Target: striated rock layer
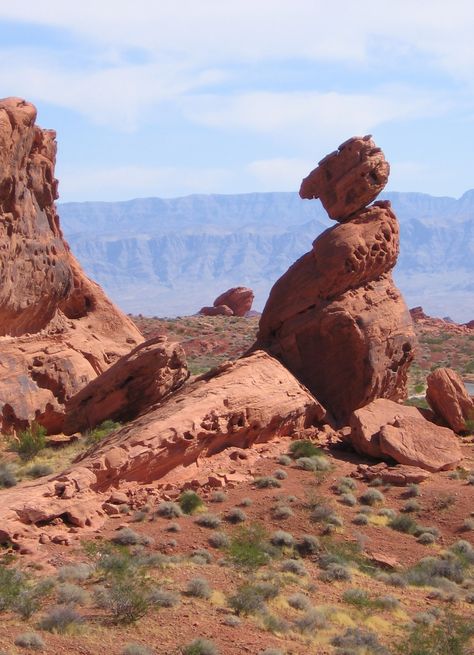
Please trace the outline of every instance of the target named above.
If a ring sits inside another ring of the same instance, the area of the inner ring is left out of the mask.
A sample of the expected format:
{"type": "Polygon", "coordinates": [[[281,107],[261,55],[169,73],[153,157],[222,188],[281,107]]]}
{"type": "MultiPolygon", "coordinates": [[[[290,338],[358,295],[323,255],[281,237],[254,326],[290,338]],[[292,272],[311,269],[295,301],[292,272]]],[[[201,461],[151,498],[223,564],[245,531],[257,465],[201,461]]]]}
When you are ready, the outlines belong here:
{"type": "MultiPolygon", "coordinates": [[[[390,275],[399,253],[399,225],[388,201],[378,202],[353,214],[354,208],[367,200],[368,194],[359,189],[359,167],[355,165],[344,173],[346,186],[354,176],[354,194],[345,212],[341,210],[338,215],[351,219],[325,231],[314,241],[312,250],[301,257],[274,285],[261,317],[256,347],[263,348],[280,359],[311,391],[340,423],[344,423],[352,411],[380,397],[398,400],[406,397],[406,383],[409,366],[413,358],[415,336],[409,312],[390,275]]],[[[383,157],[378,150],[375,159],[363,159],[364,170],[370,180],[370,166],[377,170],[383,157]]],[[[324,160],[317,178],[322,177],[327,164],[324,160]]]]}
{"type": "Polygon", "coordinates": [[[38,537],[39,532],[48,529],[45,524],[61,516],[67,523],[82,527],[95,527],[105,520],[104,504],[111,489],[131,483],[149,484],[159,482],[177,485],[206,473],[206,479],[217,475],[214,457],[229,447],[245,448],[279,437],[292,435],[323,420],[326,411],[281,364],[262,351],[248,357],[225,365],[179,390],[157,407],[113,434],[80,458],[71,469],[42,483],[34,482],[19,490],[14,488],[2,492],[3,503],[0,509],[0,541],[20,542],[25,539],[38,537]]]}
{"type": "Polygon", "coordinates": [[[41,129],[35,125],[36,113],[35,107],[19,98],[0,99],[0,418],[0,431],[7,432],[14,428],[24,428],[34,419],[45,425],[50,432],[61,429],[59,417],[65,400],[102,372],[119,357],[143,340],[133,323],[109,301],[99,286],[87,278],[63,238],[54,202],[57,197],[57,181],[54,176],[56,150],[55,131],[41,129]]]}

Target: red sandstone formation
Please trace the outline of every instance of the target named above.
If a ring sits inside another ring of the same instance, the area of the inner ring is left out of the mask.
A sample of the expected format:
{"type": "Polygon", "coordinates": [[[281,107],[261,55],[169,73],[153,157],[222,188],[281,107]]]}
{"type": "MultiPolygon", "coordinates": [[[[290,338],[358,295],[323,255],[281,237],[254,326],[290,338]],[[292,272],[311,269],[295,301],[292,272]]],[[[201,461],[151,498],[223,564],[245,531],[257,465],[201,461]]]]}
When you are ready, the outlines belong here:
{"type": "Polygon", "coordinates": [[[314,241],[312,250],[301,257],[274,285],[261,317],[256,347],[263,348],[281,360],[333,415],[341,423],[345,422],[352,411],[380,397],[398,400],[405,397],[408,368],[412,360],[415,337],[409,312],[391,276],[399,252],[399,233],[398,222],[387,201],[362,209],[384,186],[388,173],[388,166],[381,152],[369,138],[354,138],[345,143],[337,153],[329,156],[303,183],[303,197],[323,196],[335,200],[326,202],[326,208],[331,207],[332,217],[348,221],[325,231],[314,241]]]}
{"type": "Polygon", "coordinates": [[[121,358],[103,373],[93,380],[78,393],[66,402],[65,411],[66,415],[63,430],[67,435],[93,428],[108,418],[117,421],[129,421],[161,401],[168,395],[183,385],[189,375],[184,351],[179,344],[168,342],[167,338],[160,336],[143,343],[121,358]]]}
{"type": "Polygon", "coordinates": [[[223,305],[228,307],[232,310],[234,315],[241,317],[245,316],[247,312],[251,310],[252,305],[254,298],[254,294],[251,289],[244,287],[236,287],[228,290],[216,298],[213,304],[215,307],[223,305]]]}
{"type": "Polygon", "coordinates": [[[220,315],[229,316],[234,316],[232,309],[226,305],[218,305],[216,306],[206,306],[202,308],[199,312],[199,314],[207,316],[216,316],[220,315]]]}
{"type": "Polygon", "coordinates": [[[389,176],[390,168],[381,149],[376,146],[370,135],[363,137],[354,137],[339,146],[338,150],[326,156],[312,172],[302,182],[300,192],[301,198],[310,199],[319,198],[331,218],[340,221],[344,221],[373,201],[386,185],[389,176]]]}
{"type": "Polygon", "coordinates": [[[426,399],[430,406],[437,415],[444,420],[449,427],[456,432],[460,433],[467,431],[467,422],[469,419],[474,420],[474,402],[468,393],[466,388],[461,378],[454,370],[447,368],[438,368],[431,372],[427,378],[427,382],[426,399]]]}
{"type": "Polygon", "coordinates": [[[99,287],[87,278],[63,238],[54,202],[57,197],[57,181],[54,177],[56,148],[55,131],[41,129],[35,125],[36,111],[33,105],[16,98],[0,100],[0,266],[0,346],[1,350],[0,397],[0,430],[6,432],[14,428],[25,428],[33,418],[53,432],[60,430],[64,402],[134,346],[141,342],[142,338],[133,323],[110,302],[99,287]]]}
{"type": "Polygon", "coordinates": [[[454,468],[461,461],[462,456],[458,438],[450,429],[441,427],[427,420],[418,408],[400,405],[389,400],[379,399],[353,412],[350,421],[351,430],[350,442],[357,451],[375,458],[391,459],[401,464],[413,466],[429,471],[436,471],[454,468]]]}
{"type": "Polygon", "coordinates": [[[228,459],[224,469],[216,467],[216,456],[228,448],[230,455],[237,448],[246,448],[278,437],[295,434],[325,419],[325,410],[285,368],[264,352],[255,352],[247,358],[223,365],[217,370],[183,387],[158,406],[113,434],[80,458],[71,469],[44,482],[36,482],[3,491],[0,512],[0,542],[20,543],[27,539],[38,539],[40,533],[58,531],[58,527],[45,525],[59,516],[77,527],[97,527],[104,522],[110,491],[121,485],[136,482],[143,484],[158,483],[162,489],[198,479],[201,483],[222,484],[218,479],[221,473],[237,480],[245,479],[238,469],[238,459],[228,459]]]}

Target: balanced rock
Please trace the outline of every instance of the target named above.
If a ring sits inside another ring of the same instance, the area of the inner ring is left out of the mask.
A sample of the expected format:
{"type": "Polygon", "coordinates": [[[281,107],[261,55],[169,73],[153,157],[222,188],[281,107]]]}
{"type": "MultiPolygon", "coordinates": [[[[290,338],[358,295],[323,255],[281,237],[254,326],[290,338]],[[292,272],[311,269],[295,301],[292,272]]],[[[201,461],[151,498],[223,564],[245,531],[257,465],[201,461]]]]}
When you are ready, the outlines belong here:
{"type": "Polygon", "coordinates": [[[61,418],[64,402],[121,356],[143,340],[133,323],[108,300],[99,286],[88,279],[71,253],[61,231],[55,204],[58,183],[54,176],[56,150],[55,131],[41,129],[35,125],[36,111],[33,105],[17,98],[0,99],[0,278],[0,346],[2,354],[2,365],[0,373],[0,430],[4,432],[25,427],[33,420],[40,422],[51,432],[61,431],[61,418]]]}
{"type": "Polygon", "coordinates": [[[227,316],[233,316],[234,312],[226,305],[219,305],[215,306],[206,306],[202,308],[198,313],[205,316],[216,316],[220,315],[227,316]]]}
{"type": "Polygon", "coordinates": [[[363,137],[354,137],[339,146],[338,150],[330,154],[320,161],[318,167],[311,172],[302,182],[300,190],[300,197],[306,199],[320,198],[321,202],[331,218],[340,221],[344,221],[374,200],[387,184],[390,168],[381,149],[376,146],[370,135],[363,137]]]}
{"type": "Polygon", "coordinates": [[[64,431],[68,434],[93,428],[105,420],[129,421],[165,398],[168,394],[177,389],[185,382],[189,375],[184,351],[178,343],[169,343],[166,337],[159,336],[138,346],[89,383],[77,394],[66,401],[64,431]]]}
{"type": "Polygon", "coordinates": [[[254,298],[254,292],[249,288],[240,286],[240,287],[231,288],[216,298],[213,304],[215,307],[222,306],[226,306],[230,308],[235,316],[243,317],[251,309],[254,298]]]}
{"type": "Polygon", "coordinates": [[[427,380],[426,400],[436,415],[443,419],[450,428],[458,433],[464,432],[468,429],[467,420],[474,420],[474,401],[468,393],[461,377],[453,370],[449,368],[437,368],[428,375],[427,380]]]}
{"type": "MultiPolygon", "coordinates": [[[[265,349],[281,360],[333,415],[338,422],[344,424],[352,411],[380,397],[396,401],[406,397],[406,383],[409,366],[413,358],[415,336],[410,314],[390,275],[399,253],[399,225],[388,201],[378,202],[366,208],[361,208],[377,187],[368,182],[359,186],[365,175],[356,164],[358,160],[377,169],[378,164],[388,176],[388,167],[380,163],[385,161],[381,152],[372,141],[357,138],[349,141],[339,154],[332,155],[320,165],[320,173],[313,172],[310,177],[325,178],[327,190],[335,179],[336,196],[338,175],[326,175],[327,163],[340,157],[344,183],[354,190],[347,202],[347,211],[338,211],[338,216],[350,219],[325,231],[314,241],[312,250],[301,257],[274,285],[262,314],[255,347],[265,349]]],[[[341,195],[338,204],[344,206],[341,195]]]]}

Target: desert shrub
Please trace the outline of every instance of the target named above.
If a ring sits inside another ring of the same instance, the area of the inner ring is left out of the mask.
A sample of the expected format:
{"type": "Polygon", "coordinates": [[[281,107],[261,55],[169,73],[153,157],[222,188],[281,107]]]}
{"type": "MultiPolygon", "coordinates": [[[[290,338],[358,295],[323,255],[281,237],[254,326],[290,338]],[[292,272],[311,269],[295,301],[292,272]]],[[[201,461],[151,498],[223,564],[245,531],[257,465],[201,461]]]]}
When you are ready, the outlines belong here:
{"type": "Polygon", "coordinates": [[[334,562],[332,562],[321,572],[319,576],[321,580],[326,582],[339,581],[348,581],[352,578],[349,569],[345,565],[334,562]]]}
{"type": "Polygon", "coordinates": [[[229,522],[235,524],[243,522],[247,519],[247,516],[243,510],[239,508],[232,508],[227,514],[225,518],[229,522]]]}
{"type": "Polygon", "coordinates": [[[156,510],[156,515],[165,518],[178,518],[182,516],[183,512],[181,508],[177,503],[170,501],[163,501],[157,505],[156,510]]]}
{"type": "Polygon", "coordinates": [[[188,581],[186,588],[184,593],[188,596],[207,599],[210,597],[212,592],[208,581],[205,578],[197,577],[188,581]]]}
{"type": "Polygon", "coordinates": [[[247,497],[240,500],[239,505],[241,507],[248,507],[252,505],[253,503],[252,499],[247,497]]]}
{"type": "Polygon", "coordinates": [[[384,584],[392,586],[401,588],[406,587],[407,583],[406,578],[402,575],[398,573],[393,573],[381,572],[376,575],[376,579],[384,584]]]}
{"type": "Polygon", "coordinates": [[[316,536],[310,535],[304,535],[296,542],[295,547],[299,555],[303,557],[307,557],[315,554],[319,552],[321,547],[319,541],[316,536]]]}
{"type": "Polygon", "coordinates": [[[82,605],[86,603],[88,596],[87,592],[83,589],[77,585],[69,583],[64,583],[58,587],[57,592],[57,601],[59,604],[82,605]]]}
{"type": "Polygon", "coordinates": [[[180,601],[179,597],[176,593],[157,587],[150,591],[148,596],[149,602],[153,605],[157,607],[164,607],[168,608],[177,606],[180,601]]]}
{"type": "Polygon", "coordinates": [[[474,475],[471,475],[467,477],[467,484],[470,485],[474,485],[474,475]]]}
{"type": "Polygon", "coordinates": [[[371,506],[375,505],[384,501],[384,495],[379,490],[374,488],[370,488],[365,491],[360,497],[359,499],[362,504],[371,506]]]}
{"type": "Polygon", "coordinates": [[[281,469],[278,469],[274,471],[273,477],[274,477],[279,480],[283,480],[287,478],[288,476],[287,472],[281,469]]]}
{"type": "Polygon", "coordinates": [[[356,505],[357,504],[357,500],[355,496],[351,493],[347,492],[340,495],[340,502],[345,505],[352,507],[356,505]]]}
{"type": "Polygon", "coordinates": [[[10,488],[16,485],[18,481],[16,477],[15,472],[12,466],[6,463],[0,463],[0,488],[10,488]]]}
{"type": "Polygon", "coordinates": [[[401,510],[402,512],[407,513],[417,512],[420,511],[421,507],[417,500],[413,499],[409,499],[403,506],[401,510]]]}
{"type": "Polygon", "coordinates": [[[219,655],[219,652],[216,646],[212,641],[205,639],[201,638],[197,638],[185,646],[181,649],[183,655],[219,655]]]}
{"type": "Polygon", "coordinates": [[[339,494],[342,494],[354,491],[356,489],[357,485],[354,479],[345,476],[340,478],[334,486],[334,490],[339,494]]]}
{"type": "Polygon", "coordinates": [[[228,598],[228,603],[237,615],[251,615],[260,612],[264,609],[264,603],[265,599],[262,593],[254,585],[247,584],[240,587],[235,594],[228,598]]]}
{"type": "Polygon", "coordinates": [[[169,523],[165,528],[166,531],[169,532],[173,533],[177,533],[181,532],[182,528],[181,527],[178,523],[169,523]]]}
{"type": "Polygon", "coordinates": [[[240,625],[241,621],[239,617],[235,615],[231,614],[224,618],[223,623],[228,626],[232,627],[236,627],[240,625]]]}
{"type": "Polygon", "coordinates": [[[206,513],[204,514],[198,515],[194,521],[197,524],[202,527],[210,528],[214,529],[219,527],[221,524],[221,519],[217,515],[210,513],[206,513]]]}
{"type": "Polygon", "coordinates": [[[411,498],[418,497],[420,494],[420,490],[419,485],[415,484],[409,484],[403,494],[406,498],[411,498]]]}
{"type": "Polygon", "coordinates": [[[106,420],[92,430],[87,433],[86,438],[86,443],[89,445],[95,444],[101,441],[110,434],[121,427],[121,424],[112,420],[106,420]]]}
{"type": "Polygon", "coordinates": [[[453,506],[456,502],[456,495],[449,493],[442,493],[438,495],[433,504],[433,509],[437,511],[444,511],[448,509],[453,506]]]}
{"type": "Polygon", "coordinates": [[[293,559],[287,559],[282,562],[281,567],[281,572],[291,573],[298,576],[302,576],[307,575],[307,572],[303,562],[293,559]]]}
{"type": "Polygon", "coordinates": [[[380,478],[376,477],[371,480],[370,481],[368,484],[369,487],[379,487],[384,485],[384,481],[380,478]]]}
{"type": "Polygon", "coordinates": [[[39,634],[32,632],[26,632],[16,637],[14,642],[16,646],[33,650],[39,651],[43,650],[45,646],[45,642],[39,634]]]}
{"type": "Polygon", "coordinates": [[[278,464],[285,466],[287,466],[291,465],[292,461],[292,459],[287,455],[283,455],[285,454],[278,456],[278,464]]]}
{"type": "Polygon", "coordinates": [[[417,527],[416,521],[410,516],[406,515],[401,515],[399,514],[389,521],[389,527],[397,531],[408,534],[413,534],[417,527]]]}
{"type": "Polygon", "coordinates": [[[218,490],[213,492],[210,498],[210,501],[214,503],[219,503],[224,502],[227,498],[227,494],[223,491],[218,490]]]}
{"type": "Polygon", "coordinates": [[[356,525],[366,525],[370,522],[367,515],[362,513],[358,513],[353,519],[352,522],[356,525]]]}
{"type": "Polygon", "coordinates": [[[426,526],[416,525],[414,532],[413,531],[414,536],[418,537],[422,534],[424,533],[428,533],[432,534],[437,539],[440,535],[439,529],[433,526],[426,526]]]}
{"type": "Polygon", "coordinates": [[[470,651],[469,642],[474,633],[474,623],[452,613],[446,613],[438,622],[417,623],[414,627],[395,648],[396,655],[469,655],[470,651]]]}
{"type": "Polygon", "coordinates": [[[133,623],[145,615],[148,610],[151,603],[149,596],[149,588],[142,576],[138,575],[136,577],[112,576],[109,580],[108,585],[97,590],[96,589],[95,598],[97,606],[109,612],[114,622],[128,624],[133,623]]]}
{"type": "Polygon", "coordinates": [[[396,511],[390,508],[382,508],[377,511],[377,515],[386,517],[390,520],[393,520],[397,515],[396,511]]]}
{"type": "Polygon", "coordinates": [[[254,523],[247,527],[242,527],[238,529],[232,537],[228,550],[229,556],[235,565],[245,568],[251,569],[260,567],[267,563],[269,558],[266,533],[264,529],[261,525],[254,523]]]}
{"type": "Polygon", "coordinates": [[[350,588],[344,592],[342,597],[345,602],[355,606],[359,608],[370,607],[371,605],[371,600],[368,594],[365,590],[358,588],[350,588]]]}
{"type": "Polygon", "coordinates": [[[269,488],[277,488],[281,487],[281,482],[274,477],[270,476],[266,476],[264,477],[260,477],[255,479],[254,483],[256,487],[260,489],[269,488]]]}
{"type": "Polygon", "coordinates": [[[40,451],[46,447],[46,429],[42,426],[33,422],[29,428],[19,432],[16,439],[12,440],[10,446],[13,451],[17,452],[20,457],[25,460],[33,459],[40,451]]]}
{"type": "Polygon", "coordinates": [[[217,532],[217,531],[209,535],[208,542],[211,546],[215,548],[226,548],[229,546],[230,542],[228,535],[223,532],[217,532]]]}
{"type": "Polygon", "coordinates": [[[425,533],[421,533],[417,539],[417,541],[423,545],[430,545],[436,542],[436,538],[433,534],[424,532],[425,533]]]}
{"type": "Polygon", "coordinates": [[[92,573],[92,569],[90,565],[85,563],[80,563],[73,565],[66,565],[59,568],[57,574],[58,579],[62,582],[74,582],[72,581],[82,582],[86,580],[90,577],[92,573]]]}
{"type": "Polygon", "coordinates": [[[283,520],[293,516],[293,512],[290,507],[283,505],[279,505],[273,509],[272,514],[274,519],[277,520],[283,520]]]}
{"type": "Polygon", "coordinates": [[[0,564],[0,612],[13,609],[17,601],[26,588],[26,578],[24,574],[15,568],[10,568],[0,564]]]}
{"type": "Polygon", "coordinates": [[[136,523],[141,522],[142,522],[147,518],[148,514],[144,509],[142,509],[134,512],[132,516],[131,521],[136,523]]]}
{"type": "Polygon", "coordinates": [[[40,462],[34,464],[27,470],[26,474],[30,477],[35,479],[51,474],[54,470],[52,466],[46,463],[38,463],[40,462]]]}
{"type": "Polygon", "coordinates": [[[179,499],[179,505],[184,514],[192,514],[203,507],[204,503],[198,494],[191,490],[185,490],[181,495],[179,499]]]}
{"type": "Polygon", "coordinates": [[[474,529],[474,518],[466,518],[463,522],[462,529],[465,531],[473,531],[474,529]]]}
{"type": "Polygon", "coordinates": [[[137,644],[130,643],[125,646],[121,652],[121,655],[153,655],[153,651],[147,647],[137,644]]]}
{"type": "Polygon", "coordinates": [[[316,523],[327,523],[332,516],[334,516],[334,510],[330,505],[323,501],[318,501],[313,505],[312,510],[310,516],[310,520],[316,523]]]}
{"type": "Polygon", "coordinates": [[[265,612],[262,617],[262,621],[265,629],[275,634],[283,634],[287,632],[290,628],[290,624],[284,619],[278,616],[268,612],[265,612]]]}
{"type": "Polygon", "coordinates": [[[297,610],[301,610],[308,609],[311,604],[311,600],[306,596],[300,593],[295,593],[288,597],[287,601],[290,607],[297,610]]]}
{"type": "Polygon", "coordinates": [[[474,564],[474,547],[468,541],[464,540],[459,540],[450,546],[450,552],[457,556],[460,561],[465,565],[470,564],[474,564]]]}
{"type": "Polygon", "coordinates": [[[401,602],[395,597],[391,595],[383,595],[374,600],[378,607],[385,609],[392,610],[398,608],[401,602]]]}
{"type": "Polygon", "coordinates": [[[324,628],[327,624],[326,618],[323,612],[320,611],[315,608],[308,608],[302,616],[296,619],[293,624],[296,630],[304,634],[316,632],[315,630],[324,628]]]}
{"type": "Polygon", "coordinates": [[[121,528],[111,540],[115,544],[125,546],[142,544],[146,545],[146,544],[150,543],[150,538],[146,536],[141,535],[133,531],[132,529],[125,527],[126,528],[121,528]]]}
{"type": "Polygon", "coordinates": [[[72,631],[84,622],[82,617],[71,605],[63,605],[51,608],[39,623],[40,628],[47,631],[63,634],[72,631]]]}
{"type": "Polygon", "coordinates": [[[194,563],[199,564],[210,564],[212,560],[212,556],[210,552],[206,549],[195,549],[191,555],[190,558],[194,563]]]}
{"type": "Polygon", "coordinates": [[[268,648],[260,652],[259,655],[285,655],[284,651],[280,649],[276,648],[268,648]]]}
{"type": "Polygon", "coordinates": [[[441,577],[456,583],[461,583],[464,577],[463,568],[460,562],[456,560],[444,559],[432,557],[426,557],[419,562],[406,573],[406,577],[409,584],[416,586],[439,586],[441,577]]]}
{"type": "Polygon", "coordinates": [[[281,548],[285,547],[289,548],[293,546],[295,542],[294,536],[287,532],[280,530],[273,533],[270,539],[271,543],[275,546],[281,548]]]}
{"type": "Polygon", "coordinates": [[[294,459],[305,457],[310,458],[310,457],[322,455],[321,449],[315,446],[311,441],[307,440],[295,440],[290,445],[289,450],[292,455],[294,459]]]}
{"type": "Polygon", "coordinates": [[[341,649],[343,653],[357,653],[361,652],[370,653],[374,655],[388,655],[388,650],[380,644],[377,636],[374,632],[356,627],[346,628],[346,630],[343,635],[334,637],[331,642],[336,648],[341,649]]]}

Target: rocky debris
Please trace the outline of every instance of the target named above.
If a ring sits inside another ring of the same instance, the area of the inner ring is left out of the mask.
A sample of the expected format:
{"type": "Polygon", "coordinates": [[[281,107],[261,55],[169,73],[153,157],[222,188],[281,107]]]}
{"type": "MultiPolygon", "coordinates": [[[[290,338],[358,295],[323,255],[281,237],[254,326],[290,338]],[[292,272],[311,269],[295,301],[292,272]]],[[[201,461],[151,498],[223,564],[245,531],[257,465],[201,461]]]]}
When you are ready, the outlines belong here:
{"type": "Polygon", "coordinates": [[[184,350],[178,343],[169,343],[166,337],[160,336],[143,343],[121,358],[103,373],[89,383],[77,394],[66,401],[64,429],[66,434],[93,428],[107,419],[118,421],[129,421],[159,402],[182,385],[189,376],[184,350]]]}
{"type": "Polygon", "coordinates": [[[384,455],[392,458],[399,463],[417,467],[433,472],[452,469],[462,460],[462,455],[459,441],[450,429],[438,426],[421,417],[401,417],[394,420],[393,424],[387,424],[381,428],[379,439],[381,451],[384,455]]]}
{"type": "Polygon", "coordinates": [[[303,180],[300,190],[300,197],[306,199],[320,198],[321,202],[331,218],[340,221],[344,221],[373,201],[384,188],[388,180],[390,168],[381,149],[377,147],[370,135],[363,137],[353,137],[339,146],[338,150],[326,156],[310,174],[303,180]]]}
{"type": "Polygon", "coordinates": [[[226,305],[218,305],[216,306],[205,306],[200,309],[199,314],[206,316],[216,316],[220,315],[227,316],[234,316],[232,309],[226,305]]]}
{"type": "Polygon", "coordinates": [[[61,231],[55,204],[58,183],[54,176],[56,150],[55,131],[41,129],[35,125],[36,111],[33,105],[17,98],[0,99],[0,276],[0,345],[2,353],[2,369],[0,375],[0,428],[2,432],[25,428],[33,420],[40,422],[51,432],[60,432],[63,402],[141,341],[142,337],[132,322],[109,301],[99,286],[88,279],[71,253],[61,231]]]}
{"type": "Polygon", "coordinates": [[[113,504],[119,499],[113,489],[120,485],[136,484],[159,484],[163,489],[204,484],[219,486],[238,483],[248,477],[248,459],[228,457],[237,449],[253,448],[249,453],[270,448],[269,440],[298,434],[302,430],[324,421],[326,414],[324,409],[296,379],[277,361],[260,350],[246,358],[230,362],[184,386],[153,409],[112,434],[78,459],[72,468],[58,476],[52,476],[45,482],[34,482],[23,487],[3,490],[0,511],[0,542],[10,541],[17,543],[25,539],[37,539],[51,521],[61,518],[68,524],[81,528],[95,528],[106,519],[103,503],[113,504]]]}
{"type": "Polygon", "coordinates": [[[252,290],[242,286],[229,289],[216,298],[212,307],[203,307],[198,313],[208,316],[213,316],[220,315],[245,317],[251,309],[254,298],[254,294],[252,290]]]}
{"type": "Polygon", "coordinates": [[[314,241],[312,250],[295,262],[273,287],[261,317],[255,348],[264,348],[283,362],[342,425],[353,411],[380,397],[398,400],[405,398],[408,369],[414,355],[415,336],[410,314],[390,275],[399,253],[399,225],[388,201],[378,202],[364,209],[365,204],[374,198],[385,183],[389,168],[381,152],[369,138],[355,138],[342,145],[341,150],[327,158],[303,183],[304,197],[316,197],[308,191],[311,179],[325,188],[328,194],[333,183],[335,210],[331,216],[347,221],[325,231],[314,241]],[[338,179],[343,189],[353,189],[349,195],[339,193],[338,179]],[[373,169],[379,182],[375,183],[370,174],[373,169]]]}
{"type": "Polygon", "coordinates": [[[426,400],[437,416],[443,419],[449,427],[457,433],[461,433],[467,431],[468,427],[466,422],[469,420],[474,420],[474,402],[468,393],[461,377],[453,370],[449,368],[437,368],[428,375],[427,380],[426,400]]]}
{"type": "Polygon", "coordinates": [[[418,408],[401,405],[385,399],[379,399],[366,406],[353,412],[350,418],[351,433],[350,442],[358,452],[376,458],[395,460],[398,463],[416,467],[429,471],[435,471],[453,468],[461,461],[462,455],[458,438],[451,430],[439,426],[426,419],[418,408]]]}
{"type": "Polygon", "coordinates": [[[399,486],[404,486],[410,484],[418,484],[428,479],[431,475],[428,471],[414,466],[398,465],[394,466],[390,466],[385,462],[381,462],[373,466],[362,464],[358,466],[354,477],[360,478],[369,481],[376,479],[382,480],[383,482],[399,486]]]}

